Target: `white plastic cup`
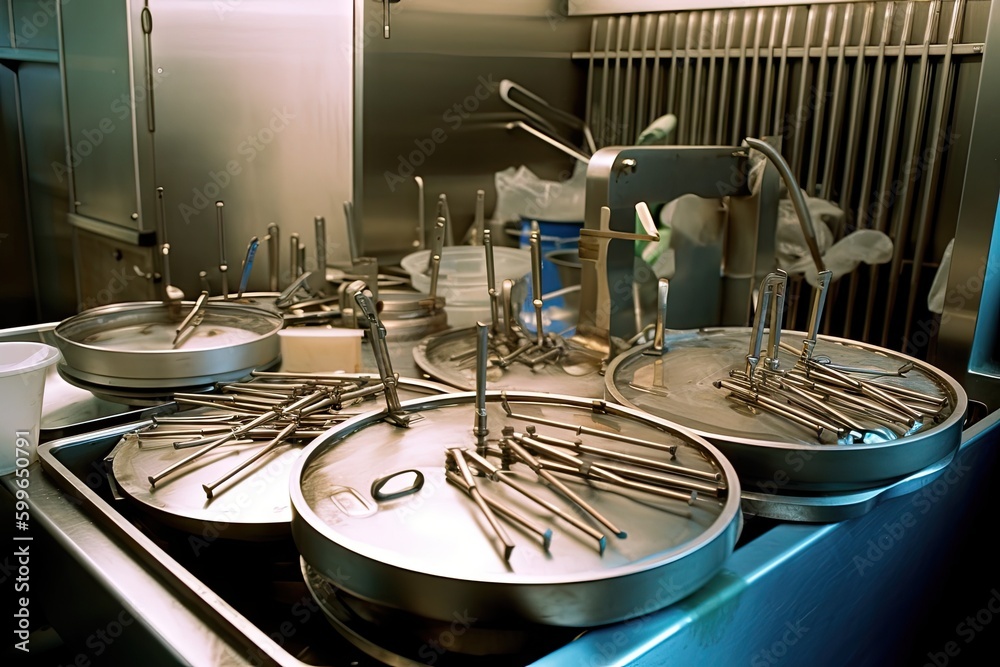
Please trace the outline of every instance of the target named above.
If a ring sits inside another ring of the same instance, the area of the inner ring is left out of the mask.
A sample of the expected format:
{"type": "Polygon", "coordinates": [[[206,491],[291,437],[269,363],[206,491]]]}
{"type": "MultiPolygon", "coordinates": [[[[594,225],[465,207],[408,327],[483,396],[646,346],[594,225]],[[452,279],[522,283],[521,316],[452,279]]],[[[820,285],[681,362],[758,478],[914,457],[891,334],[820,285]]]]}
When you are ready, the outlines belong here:
{"type": "Polygon", "coordinates": [[[47,368],[58,361],[61,355],[57,348],[37,342],[0,342],[0,475],[6,475],[37,460],[37,446],[41,421],[45,380],[47,368]]]}
{"type": "Polygon", "coordinates": [[[324,373],[341,371],[351,373],[361,372],[363,329],[311,327],[294,327],[278,331],[281,353],[281,370],[291,372],[324,373]]]}

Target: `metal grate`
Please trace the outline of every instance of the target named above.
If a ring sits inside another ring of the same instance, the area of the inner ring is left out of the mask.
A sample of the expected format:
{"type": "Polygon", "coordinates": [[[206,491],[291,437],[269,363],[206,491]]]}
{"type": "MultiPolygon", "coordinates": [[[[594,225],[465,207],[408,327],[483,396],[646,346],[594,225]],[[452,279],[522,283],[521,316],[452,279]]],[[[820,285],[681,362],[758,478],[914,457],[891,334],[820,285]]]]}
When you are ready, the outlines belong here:
{"type": "MultiPolygon", "coordinates": [[[[652,119],[671,112],[679,119],[672,141],[680,145],[738,145],[746,136],[781,135],[783,152],[807,194],[836,202],[847,214],[845,228],[833,230],[835,240],[858,228],[884,230],[895,242],[890,264],[860,268],[834,285],[825,319],[825,332],[921,354],[910,342],[916,320],[931,317],[924,304],[936,264],[928,259],[954,232],[954,216],[940,214],[946,167],[965,170],[953,147],[962,141],[955,128],[958,97],[975,99],[983,43],[970,40],[986,31],[975,23],[988,15],[989,1],[868,2],[662,13],[593,19],[589,52],[573,53],[574,60],[587,62],[587,119],[599,145],[631,144],[652,119]]],[[[802,322],[808,299],[794,298],[803,285],[796,282],[788,324],[802,322]]]]}

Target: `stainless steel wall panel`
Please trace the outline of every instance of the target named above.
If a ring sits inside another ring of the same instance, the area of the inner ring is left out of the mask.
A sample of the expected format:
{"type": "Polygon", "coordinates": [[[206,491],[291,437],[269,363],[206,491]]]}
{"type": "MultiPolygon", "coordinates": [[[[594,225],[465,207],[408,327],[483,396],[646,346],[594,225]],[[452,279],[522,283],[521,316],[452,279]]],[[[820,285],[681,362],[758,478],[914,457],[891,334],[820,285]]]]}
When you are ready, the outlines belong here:
{"type": "Polygon", "coordinates": [[[8,48],[12,46],[12,28],[10,20],[11,16],[9,0],[0,0],[0,48],[8,48]]]}
{"type": "Polygon", "coordinates": [[[11,13],[14,40],[13,44],[16,48],[58,50],[58,5],[68,0],[11,0],[11,13]]]}
{"type": "MultiPolygon", "coordinates": [[[[427,196],[427,219],[432,220],[438,193],[446,193],[459,240],[473,219],[476,189],[485,189],[487,216],[495,205],[494,172],[524,164],[545,179],[565,178],[573,168],[572,160],[525,133],[503,129],[503,123],[518,115],[501,101],[495,86],[506,77],[540,95],[556,107],[584,117],[586,64],[574,65],[568,54],[590,45],[590,19],[567,19],[556,0],[520,0],[516,2],[458,3],[441,0],[405,0],[393,6],[391,39],[381,39],[381,4],[358,0],[365,13],[361,28],[364,34],[363,99],[359,99],[364,147],[360,216],[365,254],[375,254],[388,263],[413,250],[417,220],[417,189],[412,176],[424,178],[427,196]]],[[[594,113],[595,135],[603,131],[606,117],[599,110],[594,113]]],[[[598,77],[593,84],[598,91],[603,85],[598,77]]]]}
{"type": "Polygon", "coordinates": [[[76,312],[76,288],[73,270],[71,229],[66,222],[68,207],[68,183],[54,172],[53,167],[64,159],[65,150],[59,66],[39,63],[22,63],[18,69],[18,82],[22,113],[22,128],[24,139],[26,187],[33,239],[34,264],[37,274],[39,313],[43,321],[62,319],[76,312]]]}
{"type": "MultiPolygon", "coordinates": [[[[314,216],[325,216],[327,223],[326,256],[331,263],[348,258],[341,204],[352,198],[352,41],[353,13],[350,3],[321,0],[251,0],[230,4],[188,0],[158,4],[154,12],[153,62],[161,82],[156,89],[156,185],[164,188],[175,283],[189,294],[198,293],[197,271],[207,269],[213,290],[219,291],[215,201],[225,202],[226,256],[232,271],[237,270],[252,234],[264,238],[269,223],[278,222],[284,239],[297,232],[307,248],[307,269],[315,269],[314,216]]],[[[251,289],[267,289],[266,258],[262,255],[251,279],[251,289]]],[[[288,256],[282,256],[282,270],[288,273],[288,256]]]]}
{"type": "Polygon", "coordinates": [[[26,206],[18,98],[17,77],[13,70],[0,63],[0,266],[4,267],[5,280],[0,280],[0,328],[31,324],[37,321],[36,292],[32,263],[32,246],[26,206]]]}
{"type": "Polygon", "coordinates": [[[159,287],[145,277],[156,270],[153,247],[140,247],[82,229],[74,229],[76,260],[84,266],[85,270],[80,271],[79,293],[81,298],[78,307],[80,311],[117,302],[154,300],[160,297],[159,287]]]}

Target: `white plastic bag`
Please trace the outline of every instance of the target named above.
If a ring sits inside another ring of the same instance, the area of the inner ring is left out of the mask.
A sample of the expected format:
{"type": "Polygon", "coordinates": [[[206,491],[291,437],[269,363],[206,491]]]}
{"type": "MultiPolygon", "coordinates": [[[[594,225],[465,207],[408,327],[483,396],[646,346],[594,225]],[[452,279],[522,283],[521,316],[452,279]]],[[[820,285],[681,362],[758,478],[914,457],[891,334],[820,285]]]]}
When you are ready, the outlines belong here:
{"type": "Polygon", "coordinates": [[[942,258],[932,283],[928,296],[928,309],[931,313],[942,314],[944,308],[945,296],[953,251],[954,239],[951,239],[944,250],[942,258]]]}
{"type": "Polygon", "coordinates": [[[499,222],[517,221],[522,217],[544,221],[565,222],[583,222],[585,213],[586,165],[578,161],[571,177],[563,182],[542,180],[525,167],[509,168],[495,174],[497,201],[492,220],[499,222]]]}

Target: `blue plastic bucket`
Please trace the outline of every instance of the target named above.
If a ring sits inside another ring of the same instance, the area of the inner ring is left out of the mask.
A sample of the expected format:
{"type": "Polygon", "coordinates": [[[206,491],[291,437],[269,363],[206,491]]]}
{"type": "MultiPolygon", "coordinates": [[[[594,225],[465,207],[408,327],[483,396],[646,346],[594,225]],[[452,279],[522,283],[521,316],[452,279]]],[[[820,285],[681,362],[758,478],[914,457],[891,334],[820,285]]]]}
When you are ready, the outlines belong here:
{"type": "MultiPolygon", "coordinates": [[[[537,220],[540,234],[540,242],[542,274],[542,291],[544,295],[563,288],[558,267],[546,258],[550,253],[561,250],[578,249],[581,230],[584,225],[583,221],[553,221],[537,220]]],[[[522,312],[523,323],[530,331],[534,331],[534,319],[532,301],[531,285],[529,284],[527,297],[522,312]]],[[[520,248],[530,248],[530,237],[533,219],[522,217],[519,238],[520,248]]],[[[557,297],[546,303],[546,306],[553,306],[561,309],[565,307],[562,297],[557,297]]]]}

